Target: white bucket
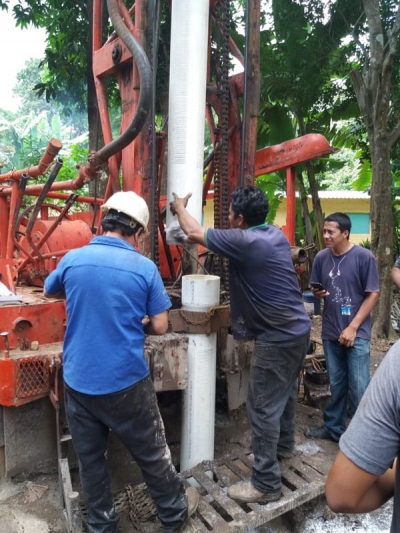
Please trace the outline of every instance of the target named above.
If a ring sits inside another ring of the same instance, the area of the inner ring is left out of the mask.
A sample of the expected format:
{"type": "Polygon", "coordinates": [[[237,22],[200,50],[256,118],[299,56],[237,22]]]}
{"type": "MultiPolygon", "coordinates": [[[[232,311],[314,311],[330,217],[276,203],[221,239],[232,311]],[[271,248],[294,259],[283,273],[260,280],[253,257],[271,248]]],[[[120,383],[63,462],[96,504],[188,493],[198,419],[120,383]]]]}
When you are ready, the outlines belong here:
{"type": "Polygon", "coordinates": [[[220,294],[220,279],[218,276],[208,275],[187,275],[182,277],[182,306],[189,311],[207,311],[209,307],[214,306],[219,304],[220,294]]]}

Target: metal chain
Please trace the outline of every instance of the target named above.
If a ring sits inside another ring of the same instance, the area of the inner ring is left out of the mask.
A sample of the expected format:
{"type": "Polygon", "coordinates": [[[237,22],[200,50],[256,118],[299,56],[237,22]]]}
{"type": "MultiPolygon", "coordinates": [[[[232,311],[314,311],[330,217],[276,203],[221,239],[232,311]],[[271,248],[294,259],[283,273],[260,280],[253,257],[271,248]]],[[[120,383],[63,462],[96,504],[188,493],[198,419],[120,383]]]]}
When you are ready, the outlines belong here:
{"type": "Polygon", "coordinates": [[[228,134],[229,112],[229,100],[230,96],[229,89],[229,48],[230,26],[230,0],[223,0],[222,9],[222,14],[223,18],[222,22],[223,34],[221,62],[221,105],[222,109],[221,118],[221,167],[220,171],[221,175],[221,182],[222,219],[222,228],[228,228],[228,161],[229,139],[228,134]]]}
{"type": "MultiPolygon", "coordinates": [[[[229,70],[230,66],[229,53],[230,23],[230,0],[221,0],[217,7],[217,12],[221,23],[222,33],[222,40],[220,60],[220,74],[217,80],[221,102],[221,113],[219,119],[219,144],[217,152],[214,159],[215,164],[214,183],[214,210],[217,206],[214,217],[216,222],[215,227],[228,228],[228,179],[229,147],[229,101],[230,97],[229,84],[229,70]]],[[[216,255],[215,260],[217,274],[221,279],[221,284],[227,292],[228,285],[228,259],[216,255]]]]}

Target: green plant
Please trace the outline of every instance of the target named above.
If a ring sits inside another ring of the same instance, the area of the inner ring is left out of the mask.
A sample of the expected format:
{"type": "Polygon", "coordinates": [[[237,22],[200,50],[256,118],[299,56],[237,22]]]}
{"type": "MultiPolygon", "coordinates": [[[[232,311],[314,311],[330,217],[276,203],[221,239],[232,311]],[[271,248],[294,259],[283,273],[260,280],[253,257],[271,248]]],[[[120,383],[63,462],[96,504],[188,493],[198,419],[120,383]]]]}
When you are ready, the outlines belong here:
{"type": "Polygon", "coordinates": [[[359,242],[359,245],[365,248],[370,250],[371,244],[369,239],[365,239],[365,240],[359,242]]]}

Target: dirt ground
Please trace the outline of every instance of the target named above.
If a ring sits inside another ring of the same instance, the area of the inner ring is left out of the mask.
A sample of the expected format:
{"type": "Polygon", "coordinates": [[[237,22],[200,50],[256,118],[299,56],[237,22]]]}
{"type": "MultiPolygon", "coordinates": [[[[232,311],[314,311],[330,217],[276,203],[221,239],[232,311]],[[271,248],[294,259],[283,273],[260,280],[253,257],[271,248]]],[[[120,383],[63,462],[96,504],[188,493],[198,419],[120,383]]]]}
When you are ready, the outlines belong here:
{"type": "MultiPolygon", "coordinates": [[[[0,481],[0,533],[65,533],[66,531],[60,507],[57,473],[49,475],[40,475],[35,478],[0,481]]],[[[223,402],[217,405],[215,437],[215,455],[217,459],[235,446],[249,447],[251,442],[251,434],[244,408],[229,414],[224,409],[223,402]]],[[[161,411],[165,423],[167,437],[174,462],[179,462],[179,442],[180,428],[178,404],[180,400],[178,394],[168,402],[161,399],[161,411]]],[[[300,447],[308,440],[301,434],[306,425],[320,425],[322,412],[318,410],[303,412],[299,411],[296,421],[298,426],[297,443],[300,447]]],[[[374,373],[388,350],[394,342],[383,339],[372,339],[371,348],[371,374],[374,373]]],[[[312,504],[308,504],[295,511],[296,516],[295,521],[301,522],[318,511],[320,516],[325,517],[326,509],[322,498],[312,504]]],[[[293,513],[291,517],[279,518],[257,530],[259,532],[295,532],[292,525],[293,513]]],[[[321,333],[321,316],[313,316],[312,338],[316,345],[315,356],[322,355],[321,333]]],[[[126,533],[137,531],[127,516],[122,519],[120,531],[126,533]]],[[[327,443],[329,448],[326,452],[332,459],[337,451],[337,444],[327,443]]],[[[304,395],[298,398],[300,402],[304,402],[304,395]]],[[[353,530],[353,525],[348,529],[342,529],[339,531],[353,530]]],[[[145,529],[146,533],[151,533],[150,529],[145,529]]],[[[150,528],[154,531],[160,531],[156,528],[150,528]]],[[[295,531],[306,531],[300,528],[295,531]]]]}

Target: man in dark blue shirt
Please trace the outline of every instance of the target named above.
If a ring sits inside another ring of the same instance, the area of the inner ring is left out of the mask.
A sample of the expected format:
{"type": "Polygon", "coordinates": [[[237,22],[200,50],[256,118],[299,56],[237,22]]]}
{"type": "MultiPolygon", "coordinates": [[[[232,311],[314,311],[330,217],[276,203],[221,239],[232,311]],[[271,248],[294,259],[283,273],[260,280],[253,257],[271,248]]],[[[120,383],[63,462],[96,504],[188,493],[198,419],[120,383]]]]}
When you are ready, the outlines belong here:
{"type": "Polygon", "coordinates": [[[138,253],[136,249],[149,221],[149,212],[145,201],[133,192],[117,192],[104,204],[103,209],[106,213],[101,224],[105,235],[95,237],[89,245],[69,252],[45,281],[45,295],[49,297],[60,296],[66,298],[68,318],[63,350],[63,369],[65,385],[65,407],[70,432],[79,461],[83,494],[87,505],[89,533],[115,533],[120,518],[115,511],[106,464],[106,453],[110,429],[120,438],[140,467],[150,492],[156,504],[164,533],[176,533],[184,531],[188,517],[197,508],[198,492],[192,487],[186,492],[174,468],[165,438],[164,428],[144,352],[145,334],[161,335],[166,332],[168,325],[167,311],[171,304],[156,266],[152,261],[138,253]]]}
{"type": "Polygon", "coordinates": [[[379,278],[376,260],[370,250],[350,242],[351,220],[345,213],[337,212],[329,215],[325,218],[323,231],[325,248],[316,255],[311,273],[310,284],[319,283],[318,288],[311,288],[316,297],[324,299],[324,310],[322,320],[322,340],[330,385],[331,399],[324,411],[324,422],[322,426],[307,428],[304,433],[308,438],[338,441],[345,430],[348,405],[353,416],[370,381],[370,360],[371,312],[379,297],[379,278]]]}
{"type": "Polygon", "coordinates": [[[297,381],[309,344],[310,320],[306,313],[292,262],[289,242],[279,228],[264,223],[268,210],[268,201],[260,189],[250,186],[237,188],[232,194],[229,215],[230,230],[205,229],[187,212],[186,207],[190,194],[183,198],[175,196],[170,209],[177,215],[180,226],[190,241],[204,245],[211,250],[229,259],[229,276],[232,328],[235,339],[255,339],[255,346],[250,377],[247,404],[249,418],[252,429],[252,443],[254,460],[251,479],[231,486],[228,491],[229,497],[244,502],[272,502],[281,498],[281,477],[278,458],[291,456],[295,445],[295,432],[294,419],[297,396],[297,381]]]}

